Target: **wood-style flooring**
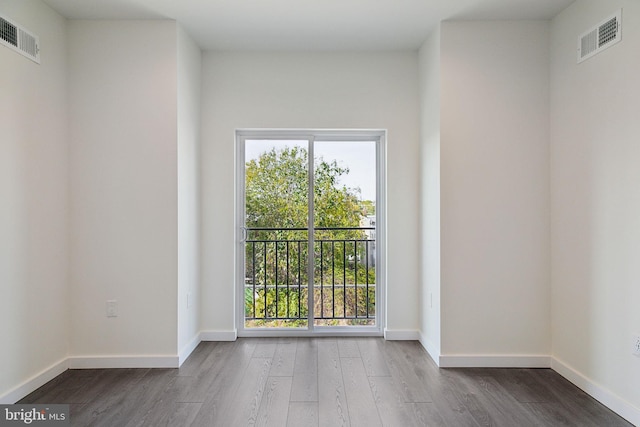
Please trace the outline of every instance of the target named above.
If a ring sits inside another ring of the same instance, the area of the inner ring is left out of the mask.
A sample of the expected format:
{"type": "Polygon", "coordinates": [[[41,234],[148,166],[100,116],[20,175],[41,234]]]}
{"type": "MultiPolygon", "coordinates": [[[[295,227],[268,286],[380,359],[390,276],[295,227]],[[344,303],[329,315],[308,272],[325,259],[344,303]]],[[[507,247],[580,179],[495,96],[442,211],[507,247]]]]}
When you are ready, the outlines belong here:
{"type": "Polygon", "coordinates": [[[180,369],[133,369],[69,370],[26,397],[20,403],[70,403],[72,426],[291,426],[295,427],[316,426],[394,426],[502,426],[511,427],[534,426],[627,426],[631,425],[554,372],[548,369],[438,369],[419,343],[406,341],[385,341],[380,338],[325,338],[257,339],[242,338],[234,342],[202,342],[180,369]]]}

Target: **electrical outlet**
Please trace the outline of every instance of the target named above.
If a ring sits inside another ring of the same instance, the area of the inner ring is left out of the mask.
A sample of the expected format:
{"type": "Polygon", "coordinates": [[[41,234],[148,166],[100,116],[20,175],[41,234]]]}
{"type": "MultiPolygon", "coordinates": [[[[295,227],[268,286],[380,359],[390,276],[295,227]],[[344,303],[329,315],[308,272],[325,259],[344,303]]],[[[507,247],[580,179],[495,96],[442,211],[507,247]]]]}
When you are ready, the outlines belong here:
{"type": "Polygon", "coordinates": [[[636,356],[640,357],[640,335],[635,335],[633,338],[633,343],[632,354],[636,356]]]}
{"type": "Polygon", "coordinates": [[[106,305],[106,316],[109,317],[116,317],[118,316],[117,307],[117,300],[107,300],[106,305]]]}

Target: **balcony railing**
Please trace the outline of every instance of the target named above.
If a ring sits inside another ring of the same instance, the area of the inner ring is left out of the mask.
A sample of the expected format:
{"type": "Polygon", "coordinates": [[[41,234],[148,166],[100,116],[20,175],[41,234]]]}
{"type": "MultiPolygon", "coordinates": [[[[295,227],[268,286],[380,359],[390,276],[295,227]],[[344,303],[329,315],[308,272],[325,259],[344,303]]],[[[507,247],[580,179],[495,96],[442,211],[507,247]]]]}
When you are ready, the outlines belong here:
{"type": "MultiPolygon", "coordinates": [[[[304,228],[248,228],[245,243],[245,327],[306,327],[308,322],[309,274],[309,247],[308,230],[304,228]]],[[[316,326],[342,326],[375,325],[376,284],[375,227],[319,227],[314,229],[313,264],[313,321],[316,326]]]]}

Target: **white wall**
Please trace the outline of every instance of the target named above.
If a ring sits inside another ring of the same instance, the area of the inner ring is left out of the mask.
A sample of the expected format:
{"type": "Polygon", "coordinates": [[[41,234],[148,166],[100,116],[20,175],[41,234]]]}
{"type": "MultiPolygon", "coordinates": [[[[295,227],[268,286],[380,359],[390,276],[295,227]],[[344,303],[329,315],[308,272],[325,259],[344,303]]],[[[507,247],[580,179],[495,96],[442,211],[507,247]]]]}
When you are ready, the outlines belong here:
{"type": "Polygon", "coordinates": [[[200,258],[199,260],[200,232],[199,153],[201,89],[201,54],[200,50],[183,28],[178,25],[177,36],[177,87],[178,93],[177,116],[178,136],[177,142],[178,182],[178,287],[177,291],[178,315],[178,350],[183,354],[184,349],[187,353],[199,333],[200,258]]]}
{"type": "Polygon", "coordinates": [[[167,21],[68,21],[70,109],[71,266],[71,354],[76,356],[149,355],[177,355],[177,280],[178,268],[177,223],[177,46],[176,23],[167,21]],[[106,318],[105,302],[110,299],[118,300],[119,318],[106,318]]]}
{"type": "Polygon", "coordinates": [[[639,282],[640,272],[640,193],[639,140],[640,82],[637,77],[640,63],[640,5],[636,0],[616,1],[579,0],[553,20],[551,36],[551,59],[551,184],[553,320],[553,355],[562,363],[635,407],[634,423],[640,423],[640,358],[631,355],[632,334],[640,334],[640,286],[639,282]],[[580,64],[576,64],[576,46],[578,36],[619,9],[623,8],[623,35],[620,43],[580,64]]]}
{"type": "Polygon", "coordinates": [[[0,45],[0,130],[0,338],[0,403],[12,403],[9,392],[30,378],[67,357],[69,306],[67,287],[68,277],[68,204],[67,81],[65,20],[39,1],[25,0],[3,0],[0,4],[0,14],[25,27],[40,37],[42,46],[40,65],[0,45]]]}
{"type": "Polygon", "coordinates": [[[202,177],[203,229],[202,328],[211,331],[229,331],[234,329],[234,133],[236,128],[385,128],[389,130],[387,155],[388,233],[388,329],[417,331],[419,314],[416,296],[418,292],[418,168],[419,114],[417,56],[415,52],[402,53],[267,53],[263,54],[239,53],[206,53],[203,62],[203,102],[202,177]]]}
{"type": "Polygon", "coordinates": [[[443,356],[460,355],[550,355],[549,212],[549,22],[443,22],[441,37],[441,308],[441,351],[443,356]]]}
{"type": "Polygon", "coordinates": [[[420,321],[421,341],[435,360],[439,359],[441,342],[440,297],[440,195],[440,154],[441,60],[441,29],[439,24],[420,49],[419,56],[421,116],[420,173],[420,289],[420,296],[419,300],[421,317],[420,321]]]}

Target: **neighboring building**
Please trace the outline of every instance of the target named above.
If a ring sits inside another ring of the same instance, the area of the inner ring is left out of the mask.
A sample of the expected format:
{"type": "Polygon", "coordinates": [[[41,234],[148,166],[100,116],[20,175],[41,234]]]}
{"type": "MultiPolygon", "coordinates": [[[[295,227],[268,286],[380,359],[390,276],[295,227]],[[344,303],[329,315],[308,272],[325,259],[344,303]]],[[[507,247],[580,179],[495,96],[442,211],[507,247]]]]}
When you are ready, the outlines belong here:
{"type": "MultiPolygon", "coordinates": [[[[360,223],[360,227],[366,228],[373,227],[374,229],[370,229],[364,230],[366,237],[368,241],[368,262],[370,267],[374,267],[376,264],[376,229],[375,231],[376,223],[376,215],[368,215],[362,217],[360,223]]],[[[361,263],[365,264],[366,260],[362,259],[361,263]]]]}

